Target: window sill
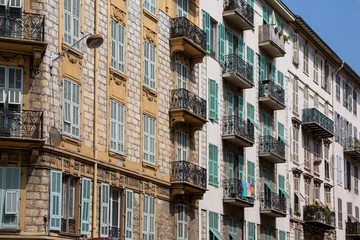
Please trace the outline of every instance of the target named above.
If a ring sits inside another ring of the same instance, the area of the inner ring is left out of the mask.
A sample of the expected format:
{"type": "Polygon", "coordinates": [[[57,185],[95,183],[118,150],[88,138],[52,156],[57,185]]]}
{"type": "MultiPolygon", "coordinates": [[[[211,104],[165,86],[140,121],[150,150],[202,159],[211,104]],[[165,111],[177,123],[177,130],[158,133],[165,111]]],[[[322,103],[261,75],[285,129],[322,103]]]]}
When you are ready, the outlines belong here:
{"type": "Polygon", "coordinates": [[[0,229],[0,233],[9,233],[14,234],[19,233],[22,231],[19,229],[0,229]]]}
{"type": "Polygon", "coordinates": [[[109,71],[112,76],[111,75],[110,80],[114,80],[117,85],[120,85],[122,80],[123,81],[126,82],[127,80],[127,78],[125,74],[121,73],[114,69],[110,67],[109,71]]]}
{"type": "Polygon", "coordinates": [[[118,159],[124,161],[125,159],[125,155],[120,153],[114,152],[110,150],[109,152],[109,156],[112,158],[118,159]]]}
{"type": "Polygon", "coordinates": [[[309,73],[308,73],[305,71],[303,71],[304,74],[308,77],[309,77],[309,73]]]}
{"type": "Polygon", "coordinates": [[[151,170],[157,171],[158,167],[155,165],[149,163],[143,162],[142,164],[144,168],[153,169],[151,170]]]}
{"type": "Polygon", "coordinates": [[[66,135],[62,134],[61,138],[63,142],[64,141],[78,146],[81,146],[81,141],[79,139],[75,139],[66,135]]]}
{"type": "MultiPolygon", "coordinates": [[[[81,58],[82,60],[83,56],[83,53],[79,51],[74,49],[75,48],[70,48],[72,49],[69,49],[68,53],[72,53],[71,54],[76,56],[77,58],[81,58]]],[[[65,50],[71,46],[66,45],[68,44],[62,43],[62,49],[65,50]]]]}
{"type": "Polygon", "coordinates": [[[153,96],[153,97],[157,97],[157,95],[156,91],[153,90],[146,86],[143,86],[143,91],[153,96]]]}
{"type": "Polygon", "coordinates": [[[143,9],[143,14],[149,18],[156,23],[158,22],[158,18],[157,15],[155,15],[151,13],[145,9],[143,9]]]}
{"type": "Polygon", "coordinates": [[[81,234],[75,233],[60,232],[58,232],[59,235],[66,236],[75,237],[80,238],[81,236],[81,234]]]}

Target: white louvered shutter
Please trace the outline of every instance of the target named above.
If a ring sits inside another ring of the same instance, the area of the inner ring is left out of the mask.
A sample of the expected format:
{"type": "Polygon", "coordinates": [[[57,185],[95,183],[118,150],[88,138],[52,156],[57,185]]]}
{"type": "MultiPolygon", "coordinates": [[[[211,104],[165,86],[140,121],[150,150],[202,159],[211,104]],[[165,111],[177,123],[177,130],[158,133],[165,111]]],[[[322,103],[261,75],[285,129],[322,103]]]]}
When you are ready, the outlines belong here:
{"type": "Polygon", "coordinates": [[[62,173],[58,171],[50,171],[50,224],[49,229],[52,230],[56,230],[60,231],[61,229],[61,217],[62,209],[61,211],[62,203],[62,173]]]}
{"type": "Polygon", "coordinates": [[[132,240],[133,228],[133,191],[129,190],[126,190],[125,194],[126,196],[126,201],[125,222],[125,240],[132,240]]]}
{"type": "Polygon", "coordinates": [[[118,49],[119,53],[118,62],[118,69],[121,73],[125,74],[125,28],[123,25],[119,24],[118,25],[118,49]]]}
{"type": "Polygon", "coordinates": [[[117,63],[117,44],[116,46],[117,32],[116,23],[112,18],[111,21],[111,55],[111,59],[110,64],[112,68],[117,69],[116,67],[117,63]]]}
{"type": "Polygon", "coordinates": [[[71,28],[72,24],[72,0],[64,0],[63,19],[64,28],[63,26],[64,35],[64,39],[63,40],[65,44],[72,45],[72,32],[71,28]]]}
{"type": "Polygon", "coordinates": [[[101,183],[101,195],[100,222],[100,237],[108,237],[109,235],[109,204],[110,188],[108,184],[101,183]]]}
{"type": "Polygon", "coordinates": [[[80,137],[80,98],[81,94],[80,85],[73,83],[72,84],[72,112],[73,110],[72,115],[73,119],[72,120],[72,133],[73,137],[78,138],[80,137]]]}

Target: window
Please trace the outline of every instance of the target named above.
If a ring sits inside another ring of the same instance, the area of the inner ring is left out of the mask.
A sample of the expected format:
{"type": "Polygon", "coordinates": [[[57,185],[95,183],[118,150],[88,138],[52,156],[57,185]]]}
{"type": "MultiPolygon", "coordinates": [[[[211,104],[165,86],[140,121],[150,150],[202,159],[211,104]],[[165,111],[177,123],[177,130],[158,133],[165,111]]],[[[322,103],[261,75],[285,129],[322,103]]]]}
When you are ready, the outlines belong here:
{"type": "Polygon", "coordinates": [[[150,164],[156,164],[156,119],[150,117],[146,115],[143,115],[143,161],[150,164]]]}
{"type": "Polygon", "coordinates": [[[217,37],[217,22],[215,20],[211,19],[210,20],[210,51],[210,55],[215,59],[216,59],[217,47],[217,42],[218,44],[217,37]]]}
{"type": "Polygon", "coordinates": [[[156,0],[144,0],[144,9],[151,13],[152,15],[156,16],[156,0]]]}
{"type": "Polygon", "coordinates": [[[298,215],[300,213],[299,206],[299,198],[297,194],[294,194],[294,211],[295,215],[298,215]]]}
{"type": "Polygon", "coordinates": [[[230,152],[229,151],[227,155],[228,167],[228,179],[233,179],[235,178],[234,173],[234,154],[230,152]]]}
{"type": "Polygon", "coordinates": [[[243,156],[240,156],[239,154],[238,159],[238,179],[240,180],[244,180],[244,161],[243,156]]]}
{"type": "Polygon", "coordinates": [[[290,198],[290,197],[287,193],[285,189],[285,177],[282,175],[278,175],[278,179],[279,193],[280,196],[290,198]]]}
{"type": "Polygon", "coordinates": [[[296,65],[300,64],[299,63],[299,46],[298,33],[293,33],[293,63],[296,65]]]}
{"type": "Polygon", "coordinates": [[[340,101],[340,77],[338,73],[336,76],[336,99],[339,103],[340,101]]]}
{"type": "Polygon", "coordinates": [[[225,27],[224,25],[220,23],[219,26],[219,60],[221,63],[225,63],[225,27]]]}
{"type": "Polygon", "coordinates": [[[155,202],[155,198],[144,194],[143,198],[142,217],[142,239],[147,240],[155,239],[155,206],[156,208],[155,202]]]}
{"type": "Polygon", "coordinates": [[[350,172],[351,167],[350,162],[346,160],[344,160],[345,167],[344,168],[344,176],[345,182],[344,182],[345,184],[344,185],[345,189],[351,190],[351,170],[350,172]]]}
{"type": "Polygon", "coordinates": [[[249,183],[255,186],[255,164],[253,162],[249,161],[247,161],[247,179],[248,183],[249,183]]]}
{"type": "Polygon", "coordinates": [[[21,169],[18,167],[0,167],[0,200],[1,204],[0,221],[0,229],[19,229],[19,217],[20,195],[20,181],[21,169]]]}
{"type": "Polygon", "coordinates": [[[299,140],[299,128],[295,125],[293,125],[293,151],[292,155],[293,159],[293,162],[298,163],[299,163],[299,144],[298,146],[299,140]]]}
{"type": "Polygon", "coordinates": [[[120,206],[121,206],[120,202],[120,198],[121,194],[119,189],[115,188],[110,188],[110,203],[109,201],[110,209],[110,222],[109,220],[110,232],[109,237],[112,238],[121,237],[119,236],[120,230],[120,206]]]}
{"type": "Polygon", "coordinates": [[[358,194],[359,193],[358,178],[358,167],[354,166],[354,190],[355,194],[358,194]]]}
{"type": "Polygon", "coordinates": [[[286,232],[284,231],[279,230],[279,240],[286,240],[286,232]]]}
{"type": "Polygon", "coordinates": [[[342,81],[343,85],[342,83],[343,87],[343,106],[347,108],[348,106],[348,101],[347,103],[348,96],[347,89],[348,91],[348,86],[346,82],[345,81],[345,80],[342,81]]]}
{"type": "Polygon", "coordinates": [[[234,37],[233,33],[229,30],[227,32],[227,47],[228,45],[227,51],[227,55],[234,54],[234,37]]]}
{"type": "Polygon", "coordinates": [[[62,172],[52,170],[51,172],[50,170],[50,213],[49,230],[55,230],[60,231],[61,229],[61,216],[60,209],[61,211],[62,193],[62,172]]]}
{"type": "Polygon", "coordinates": [[[314,198],[318,200],[320,200],[320,184],[319,183],[315,183],[314,186],[314,198]]]}
{"type": "Polygon", "coordinates": [[[324,158],[325,174],[325,178],[330,179],[330,170],[329,155],[329,147],[328,145],[324,145],[324,158]]]}
{"type": "Polygon", "coordinates": [[[326,205],[331,206],[331,192],[329,188],[326,188],[325,191],[325,201],[326,205]]]}
{"type": "Polygon", "coordinates": [[[73,138],[80,139],[80,113],[81,109],[80,108],[81,90],[80,85],[77,84],[64,78],[63,81],[63,133],[68,136],[73,138]]]}
{"type": "MultiPolygon", "coordinates": [[[[63,31],[64,31],[63,42],[69,46],[71,46],[82,37],[81,34],[81,0],[64,0],[63,11],[63,24],[64,28],[63,31]]],[[[82,51],[82,47],[81,43],[79,43],[73,47],[77,50],[82,51]]]]}
{"type": "Polygon", "coordinates": [[[264,235],[264,240],[272,240],[272,228],[270,227],[265,226],[263,227],[264,235]]]}
{"type": "Polygon", "coordinates": [[[217,122],[218,120],[218,85],[215,80],[209,79],[209,119],[214,121],[217,122]]]}
{"type": "MultiPolygon", "coordinates": [[[[314,141],[313,144],[314,144],[313,148],[314,146],[314,159],[318,158],[320,157],[321,149],[321,144],[318,142],[314,141]]],[[[320,169],[319,166],[314,166],[314,172],[318,173],[318,174],[320,173],[320,169]]],[[[312,162],[311,160],[310,162],[312,162]]]]}
{"type": "Polygon", "coordinates": [[[86,178],[82,178],[82,187],[81,206],[81,234],[88,235],[90,230],[90,217],[91,191],[91,180],[86,178]]]}
{"type": "Polygon", "coordinates": [[[310,172],[311,168],[311,147],[310,137],[308,135],[304,134],[303,136],[304,144],[304,164],[305,168],[307,168],[310,172]]]}
{"type": "Polygon", "coordinates": [[[23,78],[23,69],[21,68],[14,67],[0,66],[0,110],[3,111],[21,112],[22,104],[22,100],[23,78]]]}
{"type": "Polygon", "coordinates": [[[335,123],[335,141],[338,142],[339,142],[339,116],[337,112],[335,112],[335,117],[334,115],[335,123]]]}
{"type": "Polygon", "coordinates": [[[338,155],[336,156],[337,160],[337,184],[341,186],[342,184],[342,161],[340,156],[338,155]]]}
{"type": "Polygon", "coordinates": [[[323,80],[324,84],[323,82],[323,87],[326,91],[330,93],[331,89],[331,85],[330,72],[329,66],[325,61],[325,66],[323,80]]]}
{"type": "Polygon", "coordinates": [[[187,66],[177,61],[176,64],[176,71],[177,85],[177,89],[181,89],[182,88],[187,89],[187,80],[188,70],[187,66]]]}
{"type": "Polygon", "coordinates": [[[124,142],[125,129],[124,125],[125,119],[125,109],[124,105],[121,104],[112,100],[110,100],[110,150],[120,154],[124,154],[124,142]]]}
{"type": "Polygon", "coordinates": [[[299,191],[300,181],[299,177],[300,176],[296,175],[294,177],[294,191],[299,191]]]}
{"type": "Polygon", "coordinates": [[[352,217],[352,203],[351,202],[347,202],[347,215],[348,217],[352,217]]]}
{"type": "Polygon", "coordinates": [[[341,230],[343,228],[342,211],[342,201],[339,197],[338,200],[338,226],[341,230]]]}
{"type": "Polygon", "coordinates": [[[111,60],[110,64],[113,69],[123,74],[125,74],[125,27],[119,23],[111,19],[111,60]]]}
{"type": "Polygon", "coordinates": [[[214,145],[210,144],[209,145],[209,184],[216,186],[218,186],[218,147],[214,145]]]}
{"type": "Polygon", "coordinates": [[[279,140],[283,142],[288,148],[289,146],[289,145],[285,139],[284,132],[284,125],[282,123],[278,122],[278,136],[279,140]]]}
{"type": "Polygon", "coordinates": [[[188,135],[185,133],[181,131],[177,131],[177,161],[187,161],[187,151],[188,139],[188,135]]]}
{"type": "Polygon", "coordinates": [[[309,179],[305,179],[305,183],[304,181],[305,185],[304,185],[305,187],[305,199],[307,204],[310,204],[310,181],[309,179]]]}
{"type": "Polygon", "coordinates": [[[313,65],[314,70],[313,74],[313,78],[314,82],[318,83],[318,57],[316,53],[315,53],[313,57],[314,57],[313,62],[314,60],[313,65]]]}
{"type": "Polygon", "coordinates": [[[76,233],[77,233],[75,218],[74,209],[76,196],[75,195],[76,179],[68,175],[62,177],[62,206],[61,227],[61,232],[76,233]]]}
{"type": "Polygon", "coordinates": [[[301,240],[301,230],[297,229],[295,229],[295,240],[301,240]]]}
{"type": "MultiPolygon", "coordinates": [[[[125,240],[132,240],[133,238],[133,197],[133,191],[131,190],[126,190],[125,195],[126,199],[125,208],[125,240]]],[[[120,215],[121,214],[117,214],[118,218],[120,215]]]]}
{"type": "Polygon", "coordinates": [[[144,40],[144,85],[149,88],[153,90],[156,90],[156,46],[149,43],[148,41],[144,40]]]}
{"type": "Polygon", "coordinates": [[[252,78],[250,79],[254,79],[254,50],[247,46],[247,61],[248,65],[250,65],[252,73],[251,71],[251,74],[252,78]]]}
{"type": "Polygon", "coordinates": [[[359,220],[359,207],[355,206],[355,217],[358,222],[359,220]]]}
{"type": "Polygon", "coordinates": [[[284,88],[284,74],[282,72],[278,71],[278,85],[282,88],[284,88]]]}
{"type": "Polygon", "coordinates": [[[229,234],[230,235],[229,238],[230,239],[234,240],[239,239],[237,231],[237,220],[234,218],[230,218],[229,216],[228,220],[229,234]]]}
{"type": "Polygon", "coordinates": [[[297,113],[298,113],[298,82],[296,78],[293,78],[293,111],[297,113]]]}
{"type": "Polygon", "coordinates": [[[218,220],[219,217],[218,214],[210,211],[209,214],[209,234],[210,240],[213,240],[224,239],[221,235],[219,231],[218,220]]]}
{"type": "Polygon", "coordinates": [[[303,69],[304,73],[308,74],[308,67],[309,69],[308,62],[308,57],[309,49],[306,43],[304,45],[304,57],[303,61],[304,59],[303,64],[304,64],[303,69]]]}
{"type": "Polygon", "coordinates": [[[177,17],[187,17],[188,15],[188,0],[177,0],[177,17]]]}
{"type": "Polygon", "coordinates": [[[264,5],[263,6],[263,24],[269,24],[270,22],[270,12],[268,8],[264,5]]]}
{"type": "Polygon", "coordinates": [[[108,237],[109,235],[109,201],[110,191],[110,187],[108,184],[102,183],[101,184],[100,203],[100,236],[103,237],[108,237]]]}
{"type": "Polygon", "coordinates": [[[183,205],[177,205],[177,240],[187,240],[188,238],[188,211],[187,206],[183,205]]]}
{"type": "Polygon", "coordinates": [[[248,240],[255,240],[256,238],[256,226],[254,222],[248,222],[248,240]]]}
{"type": "Polygon", "coordinates": [[[356,116],[357,114],[357,93],[355,89],[353,91],[353,112],[356,116]]]}
{"type": "Polygon", "coordinates": [[[255,110],[253,105],[249,103],[247,103],[247,118],[250,123],[251,124],[257,128],[259,131],[260,129],[260,127],[256,124],[255,119],[255,110]]]}

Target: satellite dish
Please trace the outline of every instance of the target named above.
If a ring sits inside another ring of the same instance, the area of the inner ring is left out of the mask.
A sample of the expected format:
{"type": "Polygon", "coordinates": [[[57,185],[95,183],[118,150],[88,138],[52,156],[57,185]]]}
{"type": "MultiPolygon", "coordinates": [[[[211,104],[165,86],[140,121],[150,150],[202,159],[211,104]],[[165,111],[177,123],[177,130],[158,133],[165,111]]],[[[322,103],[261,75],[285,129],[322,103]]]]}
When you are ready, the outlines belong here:
{"type": "Polygon", "coordinates": [[[50,138],[52,145],[56,146],[60,146],[61,142],[61,135],[59,131],[58,132],[57,128],[53,126],[52,128],[51,126],[50,133],[50,138]]]}

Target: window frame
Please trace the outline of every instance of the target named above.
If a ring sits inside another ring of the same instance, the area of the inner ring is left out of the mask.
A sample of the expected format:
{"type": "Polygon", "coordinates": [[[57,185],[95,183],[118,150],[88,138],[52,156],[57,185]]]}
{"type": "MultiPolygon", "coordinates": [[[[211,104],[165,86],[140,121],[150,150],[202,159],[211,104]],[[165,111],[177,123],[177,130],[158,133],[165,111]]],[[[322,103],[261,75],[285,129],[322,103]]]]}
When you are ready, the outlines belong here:
{"type": "Polygon", "coordinates": [[[110,110],[109,117],[110,115],[109,128],[109,143],[110,151],[124,155],[125,153],[125,105],[116,101],[112,99],[110,99],[110,110]],[[113,136],[113,131],[114,129],[115,136],[113,136]],[[115,108],[115,112],[114,114],[114,110],[115,108]]]}
{"type": "Polygon", "coordinates": [[[156,17],[157,15],[157,1],[155,0],[144,0],[144,9],[152,15],[156,17]]]}
{"type": "MultiPolygon", "coordinates": [[[[71,46],[82,37],[81,27],[82,11],[82,1],[80,0],[64,0],[63,3],[63,39],[63,43],[70,47],[71,46]],[[78,6],[79,15],[78,17],[76,13],[74,13],[74,2],[77,2],[78,6]],[[70,1],[71,2],[70,11],[65,8],[66,2],[66,1],[70,1]],[[66,21],[67,21],[67,13],[69,16],[69,22],[70,29],[67,30],[66,27],[68,25],[66,21]],[[74,22],[75,22],[79,23],[77,27],[74,26],[74,22]],[[75,33],[76,27],[78,31],[76,31],[75,33]]],[[[78,51],[81,52],[83,51],[83,45],[81,41],[71,48],[73,48],[78,51]]]]}
{"type": "Polygon", "coordinates": [[[122,74],[126,73],[125,65],[126,59],[126,52],[125,48],[126,38],[126,30],[125,26],[115,20],[111,18],[110,21],[110,33],[111,31],[110,38],[111,45],[110,50],[110,67],[116,71],[117,71],[122,74]]]}
{"type": "Polygon", "coordinates": [[[62,99],[62,133],[65,135],[78,140],[81,138],[81,106],[82,96],[81,85],[77,83],[66,78],[63,78],[62,99]],[[66,99],[65,94],[66,88],[67,88],[70,87],[70,95],[71,99],[66,99]],[[74,97],[74,91],[78,91],[78,100],[77,98],[78,103],[73,99],[74,97]],[[70,132],[69,132],[65,129],[65,125],[69,125],[70,132]],[[77,116],[74,116],[74,109],[77,108],[77,116]],[[74,133],[74,128],[78,130],[79,134],[74,133]],[[69,112],[67,112],[67,105],[68,103],[69,112]],[[77,125],[75,122],[76,120],[78,123],[77,125]],[[68,113],[69,117],[67,118],[68,113]]]}
{"type": "Polygon", "coordinates": [[[156,155],[157,157],[156,151],[157,147],[156,136],[156,119],[149,116],[145,114],[143,114],[143,144],[142,148],[143,152],[143,156],[142,158],[144,162],[153,165],[155,165],[157,161],[156,160],[156,155]],[[145,149],[146,146],[148,146],[148,149],[145,149]],[[151,131],[151,128],[153,128],[153,131],[151,131]],[[151,149],[152,147],[151,146],[153,145],[153,149],[151,149]],[[154,159],[153,161],[150,159],[154,159]],[[148,130],[146,128],[147,126],[148,130]],[[146,141],[147,138],[147,143],[146,141]]]}
{"type": "Polygon", "coordinates": [[[143,85],[146,87],[156,92],[157,86],[156,87],[157,81],[156,83],[157,76],[157,62],[156,57],[157,59],[156,52],[157,50],[156,45],[151,44],[150,42],[144,39],[143,56],[143,85]]]}

